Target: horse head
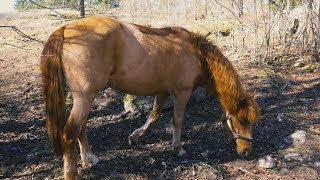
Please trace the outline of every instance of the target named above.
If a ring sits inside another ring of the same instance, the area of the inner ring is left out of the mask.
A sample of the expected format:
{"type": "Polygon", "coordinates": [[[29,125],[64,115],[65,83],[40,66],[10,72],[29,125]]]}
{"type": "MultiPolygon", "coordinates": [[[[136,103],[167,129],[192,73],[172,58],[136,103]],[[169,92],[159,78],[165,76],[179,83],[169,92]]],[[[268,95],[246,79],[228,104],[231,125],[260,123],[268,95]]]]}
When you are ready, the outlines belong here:
{"type": "Polygon", "coordinates": [[[236,147],[237,153],[241,156],[245,156],[251,153],[252,151],[252,144],[253,140],[252,135],[252,125],[259,121],[260,114],[260,110],[258,105],[256,101],[255,100],[256,92],[253,92],[253,93],[242,98],[238,104],[238,111],[235,113],[231,114],[227,112],[226,113],[223,119],[223,124],[232,135],[236,142],[236,147]]]}

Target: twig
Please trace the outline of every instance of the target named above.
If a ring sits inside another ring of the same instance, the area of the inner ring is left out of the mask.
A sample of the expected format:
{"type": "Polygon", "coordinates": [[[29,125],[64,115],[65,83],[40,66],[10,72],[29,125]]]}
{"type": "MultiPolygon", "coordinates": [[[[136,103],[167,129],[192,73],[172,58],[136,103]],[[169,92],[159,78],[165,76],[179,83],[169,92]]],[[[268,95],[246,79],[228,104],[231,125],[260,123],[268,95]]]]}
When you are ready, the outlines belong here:
{"type": "Polygon", "coordinates": [[[240,20],[236,14],[235,14],[229,9],[221,4],[216,0],[215,1],[215,2],[227,10],[235,17],[236,17],[236,19],[241,23],[239,24],[243,24],[241,20],[240,20]]]}
{"type": "Polygon", "coordinates": [[[26,48],[25,48],[15,45],[4,42],[0,42],[1,43],[4,45],[6,45],[18,48],[26,50],[31,50],[26,48]]]}
{"type": "Polygon", "coordinates": [[[241,168],[239,168],[239,170],[246,173],[251,175],[255,175],[255,174],[245,169],[241,168]]]}
{"type": "Polygon", "coordinates": [[[44,42],[40,40],[33,38],[24,33],[14,26],[0,26],[0,28],[12,28],[16,33],[25,38],[32,39],[30,40],[36,41],[42,44],[44,44],[44,42]]]}
{"type": "Polygon", "coordinates": [[[38,4],[35,2],[31,0],[28,1],[42,8],[48,9],[58,14],[62,17],[66,19],[67,19],[69,18],[64,15],[49,7],[48,7],[38,4]]]}

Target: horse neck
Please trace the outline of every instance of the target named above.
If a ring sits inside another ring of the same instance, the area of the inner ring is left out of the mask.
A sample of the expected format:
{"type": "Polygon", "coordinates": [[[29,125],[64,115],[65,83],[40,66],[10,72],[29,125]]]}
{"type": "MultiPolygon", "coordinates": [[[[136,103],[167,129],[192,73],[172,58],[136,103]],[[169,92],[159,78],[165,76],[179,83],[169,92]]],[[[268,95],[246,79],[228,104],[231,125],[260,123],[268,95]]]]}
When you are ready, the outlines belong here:
{"type": "Polygon", "coordinates": [[[243,87],[241,86],[239,78],[237,74],[230,61],[221,53],[219,49],[213,48],[209,55],[207,59],[208,69],[211,76],[210,78],[212,82],[213,91],[217,94],[220,102],[225,111],[232,114],[237,113],[240,100],[243,98],[245,93],[243,87]]]}

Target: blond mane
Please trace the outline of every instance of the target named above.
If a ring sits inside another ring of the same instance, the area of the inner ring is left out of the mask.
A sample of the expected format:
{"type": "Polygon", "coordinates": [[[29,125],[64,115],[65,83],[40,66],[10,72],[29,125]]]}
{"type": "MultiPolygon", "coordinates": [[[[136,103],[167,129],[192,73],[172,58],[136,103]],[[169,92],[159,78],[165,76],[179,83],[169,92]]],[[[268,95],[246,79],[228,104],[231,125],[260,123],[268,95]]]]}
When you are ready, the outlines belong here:
{"type": "Polygon", "coordinates": [[[241,84],[239,76],[233,66],[231,62],[222,53],[220,49],[204,36],[194,33],[190,33],[191,44],[192,43],[194,47],[199,48],[200,53],[199,56],[200,59],[205,62],[204,66],[208,71],[210,79],[211,78],[210,82],[212,83],[210,87],[213,92],[218,95],[222,106],[225,110],[227,112],[231,114],[237,114],[244,117],[252,123],[256,123],[258,121],[260,114],[259,108],[253,97],[246,92],[241,84]],[[244,103],[248,106],[243,106],[244,103]]]}

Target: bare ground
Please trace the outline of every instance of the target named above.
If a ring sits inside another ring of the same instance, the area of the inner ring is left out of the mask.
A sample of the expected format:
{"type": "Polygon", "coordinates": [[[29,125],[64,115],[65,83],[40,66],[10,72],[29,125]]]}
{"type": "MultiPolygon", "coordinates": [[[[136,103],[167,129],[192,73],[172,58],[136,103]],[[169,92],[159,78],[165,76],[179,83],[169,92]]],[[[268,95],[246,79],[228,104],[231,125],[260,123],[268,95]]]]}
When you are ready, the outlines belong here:
{"type": "MultiPolygon", "coordinates": [[[[320,173],[320,72],[307,72],[295,67],[289,62],[285,64],[278,64],[272,74],[266,73],[264,68],[254,61],[250,54],[245,60],[234,55],[229,56],[242,79],[244,85],[249,91],[258,90],[258,99],[262,112],[261,122],[254,126],[254,152],[247,160],[238,156],[226,131],[218,125],[218,120],[222,112],[217,99],[211,97],[201,102],[190,102],[186,114],[186,119],[182,137],[187,154],[183,157],[177,157],[171,154],[170,147],[171,140],[170,127],[171,111],[164,112],[160,120],[136,147],[129,147],[127,143],[127,136],[144,123],[146,114],[142,113],[125,113],[123,108],[122,95],[107,88],[102,91],[97,98],[88,121],[88,136],[93,152],[99,157],[100,162],[90,169],[81,169],[79,164],[80,174],[85,179],[320,179],[320,173]],[[306,131],[306,142],[296,146],[287,138],[298,130],[306,131]],[[270,155],[277,165],[273,168],[267,169],[259,166],[259,159],[270,155]],[[286,158],[289,153],[297,155],[292,158],[286,158]]],[[[42,48],[41,44],[22,38],[8,29],[0,29],[1,42],[9,42],[13,44],[0,46],[0,178],[29,179],[62,178],[62,161],[54,156],[49,146],[44,120],[44,107],[41,97],[41,80],[39,75],[38,58],[42,48]],[[19,48],[10,45],[20,46],[19,48]]],[[[43,40],[56,28],[65,23],[48,16],[35,17],[32,13],[26,13],[17,18],[12,16],[1,16],[1,21],[10,25],[15,25],[28,34],[43,40]]]]}

